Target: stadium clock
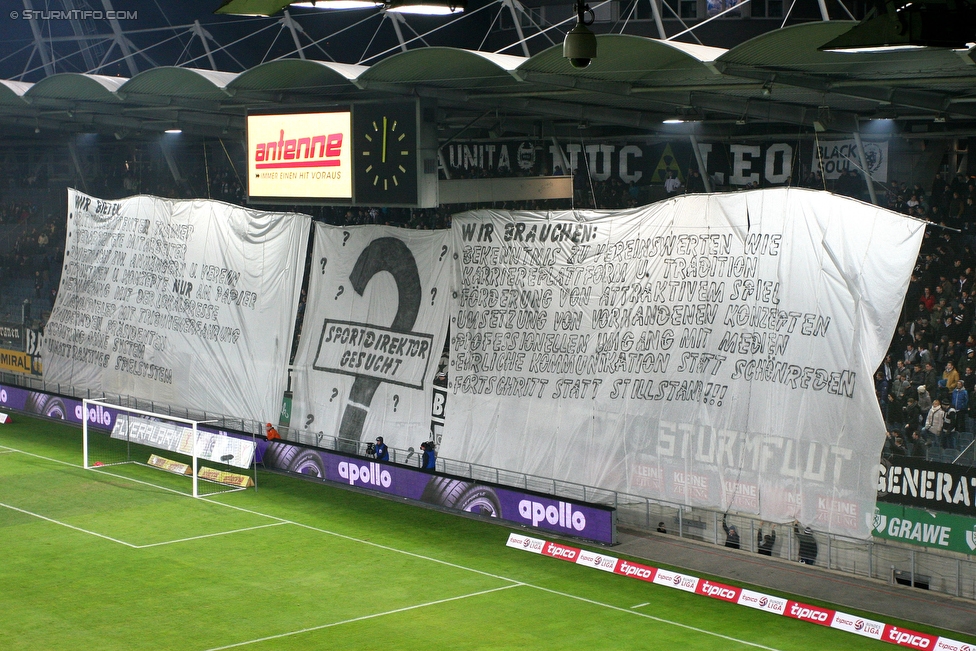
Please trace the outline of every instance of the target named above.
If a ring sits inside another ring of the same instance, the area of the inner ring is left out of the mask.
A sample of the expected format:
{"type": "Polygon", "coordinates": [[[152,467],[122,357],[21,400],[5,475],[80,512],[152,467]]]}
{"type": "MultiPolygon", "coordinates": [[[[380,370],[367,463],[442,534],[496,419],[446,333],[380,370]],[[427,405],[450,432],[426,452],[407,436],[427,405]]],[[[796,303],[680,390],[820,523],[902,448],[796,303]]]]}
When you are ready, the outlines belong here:
{"type": "Polygon", "coordinates": [[[362,205],[416,205],[418,196],[417,174],[418,149],[417,126],[417,104],[412,102],[377,104],[357,104],[354,109],[354,158],[356,203],[362,205]]]}

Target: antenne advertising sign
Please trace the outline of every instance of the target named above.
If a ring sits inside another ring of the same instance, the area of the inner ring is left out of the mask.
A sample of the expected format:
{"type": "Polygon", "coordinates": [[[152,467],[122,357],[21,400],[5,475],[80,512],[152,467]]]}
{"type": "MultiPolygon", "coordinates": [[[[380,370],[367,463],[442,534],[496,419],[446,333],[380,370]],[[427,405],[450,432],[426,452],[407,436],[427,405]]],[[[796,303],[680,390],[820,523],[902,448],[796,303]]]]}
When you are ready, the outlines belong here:
{"type": "Polygon", "coordinates": [[[247,117],[248,177],[248,192],[251,197],[293,197],[327,199],[352,199],[351,148],[351,115],[349,111],[337,112],[297,114],[251,115],[247,117]]]}

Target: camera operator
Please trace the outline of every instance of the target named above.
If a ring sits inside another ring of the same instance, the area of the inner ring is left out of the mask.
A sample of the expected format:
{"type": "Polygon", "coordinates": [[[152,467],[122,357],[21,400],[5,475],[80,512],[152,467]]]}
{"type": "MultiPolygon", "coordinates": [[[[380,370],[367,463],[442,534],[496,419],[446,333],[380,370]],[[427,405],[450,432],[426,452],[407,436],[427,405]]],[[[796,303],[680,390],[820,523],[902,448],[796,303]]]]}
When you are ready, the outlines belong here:
{"type": "Polygon", "coordinates": [[[433,442],[423,442],[420,447],[423,452],[421,468],[427,472],[435,472],[436,468],[436,454],[433,442]]]}
{"type": "Polygon", "coordinates": [[[375,457],[377,461],[385,462],[389,462],[389,453],[388,446],[384,442],[383,437],[377,437],[374,450],[375,450],[375,457]]]}

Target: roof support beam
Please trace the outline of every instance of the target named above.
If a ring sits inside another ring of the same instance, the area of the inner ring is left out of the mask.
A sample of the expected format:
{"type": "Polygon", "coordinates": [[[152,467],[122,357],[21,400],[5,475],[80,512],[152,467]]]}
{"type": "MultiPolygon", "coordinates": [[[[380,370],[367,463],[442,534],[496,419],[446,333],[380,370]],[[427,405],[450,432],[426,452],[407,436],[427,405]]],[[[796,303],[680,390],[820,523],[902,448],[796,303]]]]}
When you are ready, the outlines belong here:
{"type": "Polygon", "coordinates": [[[83,25],[76,17],[73,0],[61,0],[66,11],[68,11],[70,16],[69,21],[73,32],[78,39],[78,47],[86,66],[86,71],[91,72],[96,68],[95,59],[92,55],[93,46],[89,41],[83,25]]]}
{"type": "Polygon", "coordinates": [[[35,49],[38,53],[41,59],[46,75],[50,76],[55,74],[55,70],[51,54],[47,49],[47,45],[43,37],[34,12],[31,0],[23,0],[24,8],[32,13],[29,21],[31,28],[35,49]]]}
{"type": "Polygon", "coordinates": [[[884,85],[884,80],[859,82],[854,80],[838,80],[834,81],[810,77],[800,74],[794,74],[730,65],[722,66],[722,73],[746,78],[767,80],[771,74],[775,74],[776,83],[827,93],[889,105],[935,112],[941,114],[948,110],[951,104],[953,113],[970,116],[976,116],[976,108],[960,107],[951,103],[951,97],[943,94],[884,85]],[[877,87],[873,86],[875,82],[883,85],[877,87]]]}
{"type": "Polygon", "coordinates": [[[67,144],[70,156],[76,172],[81,182],[82,189],[85,193],[89,192],[84,171],[84,167],[81,163],[74,140],[69,140],[67,144]]]}
{"type": "MultiPolygon", "coordinates": [[[[134,57],[130,49],[130,43],[123,33],[117,18],[112,17],[109,20],[113,33],[115,42],[119,48],[125,60],[131,76],[133,77],[137,75],[139,70],[134,57]]],[[[115,15],[114,9],[110,0],[101,0],[107,15],[115,15]]]]}

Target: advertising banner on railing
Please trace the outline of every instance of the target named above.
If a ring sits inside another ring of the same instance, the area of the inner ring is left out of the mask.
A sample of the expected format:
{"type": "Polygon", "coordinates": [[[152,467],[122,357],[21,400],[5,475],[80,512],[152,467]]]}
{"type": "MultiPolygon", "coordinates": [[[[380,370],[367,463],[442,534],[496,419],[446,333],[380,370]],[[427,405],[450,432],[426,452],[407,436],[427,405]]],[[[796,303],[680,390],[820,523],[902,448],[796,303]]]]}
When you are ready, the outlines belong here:
{"type": "Polygon", "coordinates": [[[0,322],[0,346],[7,348],[11,347],[19,349],[23,347],[24,335],[25,327],[21,324],[10,322],[0,322]]]}
{"type": "Polygon", "coordinates": [[[65,262],[56,302],[44,335],[43,354],[46,381],[102,392],[134,396],[164,404],[270,422],[276,421],[286,380],[310,218],[303,215],[254,211],[214,201],[173,201],[144,195],[109,202],[69,189],[65,262]]]}
{"type": "Polygon", "coordinates": [[[559,543],[511,533],[506,543],[508,547],[619,575],[761,611],[843,631],[856,635],[912,649],[938,651],[970,651],[973,647],[964,642],[917,631],[833,609],[783,598],[716,582],[711,580],[654,567],[559,543]]]}
{"type": "Polygon", "coordinates": [[[896,540],[901,542],[957,552],[970,555],[976,554],[976,519],[953,514],[909,507],[878,501],[872,523],[874,537],[896,540]]]}
{"type": "Polygon", "coordinates": [[[19,351],[0,348],[0,370],[38,376],[42,375],[42,366],[40,356],[34,355],[19,351]]]}
{"type": "Polygon", "coordinates": [[[976,468],[952,464],[927,461],[921,458],[905,457],[893,457],[881,466],[877,497],[878,501],[915,507],[933,511],[949,512],[976,517],[976,468]]]}
{"type": "Polygon", "coordinates": [[[431,439],[431,388],[446,336],[450,294],[451,232],[409,230],[383,226],[333,227],[317,222],[307,304],[301,338],[292,373],[293,404],[292,427],[343,439],[346,450],[356,451],[357,441],[371,441],[381,435],[389,446],[407,448],[431,439]]]}
{"type": "Polygon", "coordinates": [[[724,195],[689,195],[638,209],[617,212],[513,213],[484,210],[456,215],[453,222],[457,303],[451,318],[450,402],[441,449],[445,457],[690,505],[755,514],[768,521],[798,520],[819,530],[866,538],[871,532],[865,515],[873,512],[884,426],[870,379],[891,340],[925,225],[888,211],[820,191],[777,189],[724,195]]]}
{"type": "MultiPolygon", "coordinates": [[[[173,435],[186,439],[186,428],[170,421],[129,418],[131,412],[121,411],[109,406],[89,404],[87,410],[83,401],[49,393],[0,384],[0,408],[50,419],[62,420],[78,425],[87,420],[89,425],[112,433],[117,438],[129,438],[132,433],[125,430],[129,422],[140,421],[140,428],[130,440],[153,447],[188,453],[187,448],[174,447],[165,442],[176,440],[173,435]]],[[[198,425],[198,456],[215,461],[219,460],[241,467],[249,467],[254,457],[254,442],[252,436],[218,429],[205,425],[198,425]],[[229,452],[235,453],[236,460],[220,459],[229,452]]]]}
{"type": "Polygon", "coordinates": [[[557,499],[517,490],[453,477],[434,475],[406,466],[372,461],[317,449],[306,448],[288,443],[258,441],[258,454],[263,466],[428,503],[441,508],[472,513],[569,536],[587,539],[606,544],[615,544],[615,514],[613,509],[557,499]]]}
{"type": "Polygon", "coordinates": [[[127,412],[119,412],[111,431],[112,438],[191,456],[195,447],[198,458],[205,461],[220,462],[243,469],[249,468],[253,460],[255,445],[252,440],[228,436],[198,428],[195,445],[193,428],[185,424],[139,417],[127,412]]]}

